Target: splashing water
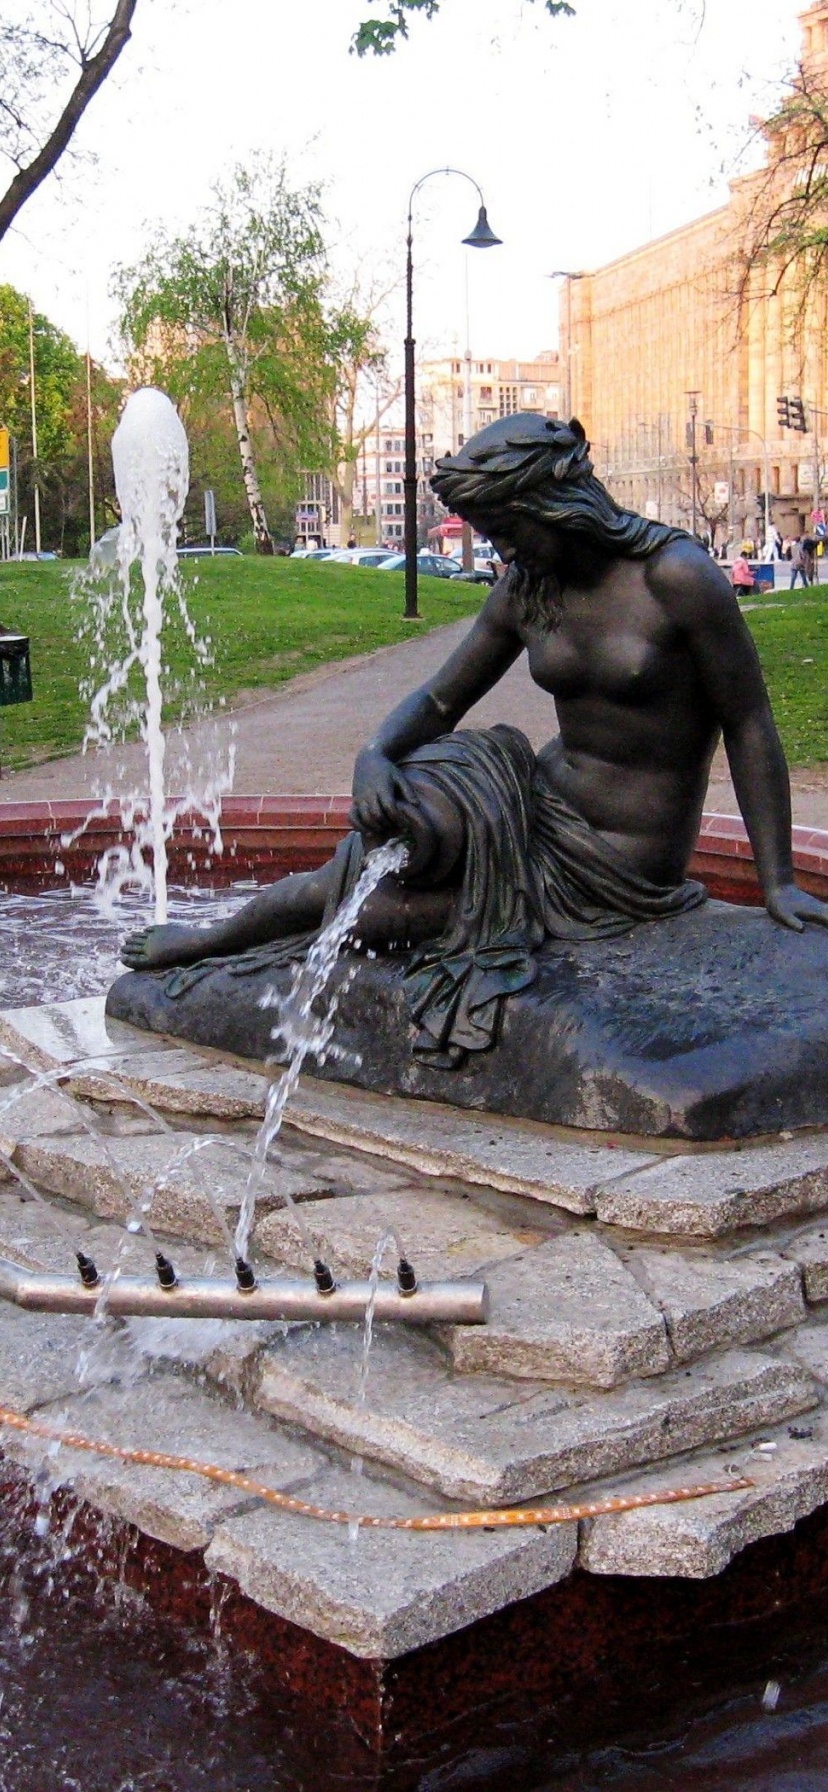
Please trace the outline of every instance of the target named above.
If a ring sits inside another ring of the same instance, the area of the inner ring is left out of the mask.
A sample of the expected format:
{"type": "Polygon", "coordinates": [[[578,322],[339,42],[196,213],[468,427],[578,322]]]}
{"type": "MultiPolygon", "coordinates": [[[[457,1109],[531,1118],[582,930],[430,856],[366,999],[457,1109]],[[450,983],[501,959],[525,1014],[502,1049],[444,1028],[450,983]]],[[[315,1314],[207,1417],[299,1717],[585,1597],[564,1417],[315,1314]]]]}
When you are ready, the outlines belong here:
{"type": "Polygon", "coordinates": [[[169,748],[162,723],[163,698],[176,697],[183,718],[200,707],[204,694],[198,671],[213,659],[210,640],[199,640],[180,584],[176,549],[177,533],[188,490],[189,460],[186,435],[174,406],[162,392],[147,387],[131,395],[112,441],[112,454],[122,523],[93,547],[89,568],[76,582],[73,595],[85,604],[79,631],[88,639],[90,675],[83,689],[91,708],[83,746],[109,749],[137,729],[146,749],[148,787],[129,790],[125,765],[113,766],[98,805],[79,831],[116,804],[133,844],[109,849],[99,864],[99,891],[105,905],[130,888],[154,897],[156,922],[167,920],[167,841],[178,813],[192,808],[203,815],[212,832],[215,852],[222,850],[219,822],[221,797],[233,784],[234,743],[222,749],[205,729],[197,744],[198,766],[190,764],[190,744],[180,735],[181,761],[175,769],[186,794],[174,805],[166,799],[164,780],[169,748]],[[183,630],[191,660],[184,684],[162,694],[162,674],[170,671],[162,662],[162,640],[175,624],[183,630]]]}
{"type": "Polygon", "coordinates": [[[144,728],[149,770],[149,823],[153,854],[156,922],[167,919],[167,876],[164,804],[164,764],[166,745],[162,723],[161,640],[164,617],[163,594],[177,585],[176,539],[178,522],[183,512],[189,485],[189,452],[183,425],[168,397],[151,387],[132,395],[113,438],[112,450],[116,489],[123,516],[118,541],[118,564],[123,591],[128,592],[132,564],[139,560],[143,584],[143,633],[137,648],[146,683],[146,710],[144,728]]]}
{"type": "MultiPolygon", "coordinates": [[[[260,1000],[261,1007],[276,1009],[277,1021],[270,1035],[288,1064],[282,1074],[269,1085],[264,1119],[256,1143],[253,1163],[240,1210],[235,1239],[237,1255],[246,1258],[255,1212],[255,1205],[267,1155],[282,1126],[286,1105],[296,1088],[307,1057],[313,1056],[320,1064],[335,1050],[332,1041],[341,988],[327,1003],[321,1016],[314,1007],[327,988],[342,948],[353,936],[361,909],[384,878],[399,872],[407,860],[407,849],[401,841],[392,841],[370,852],[353,891],[314,942],[304,961],[294,968],[290,989],[286,997],[271,987],[260,1000]]],[[[312,1262],[317,1252],[296,1203],[285,1190],[290,1210],[305,1242],[312,1262]]]]}

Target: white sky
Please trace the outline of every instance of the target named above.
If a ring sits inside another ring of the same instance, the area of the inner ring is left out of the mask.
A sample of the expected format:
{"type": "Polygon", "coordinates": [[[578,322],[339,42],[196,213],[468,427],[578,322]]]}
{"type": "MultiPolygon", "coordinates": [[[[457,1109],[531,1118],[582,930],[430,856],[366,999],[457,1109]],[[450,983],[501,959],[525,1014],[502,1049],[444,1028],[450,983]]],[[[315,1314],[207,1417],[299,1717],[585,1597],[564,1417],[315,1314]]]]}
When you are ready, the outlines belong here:
{"type": "MultiPolygon", "coordinates": [[[[365,0],[139,0],[134,37],[115,75],[90,108],[79,137],[87,158],[34,197],[0,251],[0,278],[21,288],[84,348],[88,319],[92,352],[113,361],[111,268],[138,258],[154,226],[185,228],[218,175],[256,149],[286,150],[295,182],[314,176],[325,181],[334,258],[341,270],[404,269],[405,219],[409,189],[429,169],[452,164],[478,180],[503,247],[480,253],[459,247],[476,218],[476,196],[461,180],[434,179],[422,193],[415,219],[415,332],[420,352],[437,353],[465,343],[467,268],[472,353],[528,357],[557,340],[556,268],[590,268],[721,203],[750,115],[767,109],[778,81],[791,69],[799,50],[796,0],[576,0],[578,18],[551,20],[536,0],[445,0],[434,22],[414,21],[410,40],[391,58],[359,60],[347,52],[353,27],[371,11],[365,0]]],[[[392,362],[401,359],[402,290],[391,301],[392,362]]]]}

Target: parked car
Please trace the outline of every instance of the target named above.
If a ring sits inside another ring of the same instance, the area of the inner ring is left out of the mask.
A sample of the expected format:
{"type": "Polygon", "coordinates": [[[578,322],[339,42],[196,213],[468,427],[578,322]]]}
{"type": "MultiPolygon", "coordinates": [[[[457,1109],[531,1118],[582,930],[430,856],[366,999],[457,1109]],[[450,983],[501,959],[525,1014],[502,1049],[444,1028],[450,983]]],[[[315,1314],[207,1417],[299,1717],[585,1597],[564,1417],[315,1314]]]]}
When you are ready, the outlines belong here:
{"type": "MultiPolygon", "coordinates": [[[[456,576],[460,569],[460,563],[452,558],[421,551],[417,556],[417,567],[419,575],[451,579],[456,576]]],[[[383,560],[381,569],[389,571],[404,570],[406,562],[405,554],[394,554],[383,560]]]]}
{"type": "Polygon", "coordinates": [[[209,543],[188,545],[177,548],[177,558],[183,558],[224,557],[229,556],[242,557],[241,550],[236,547],[216,545],[213,549],[209,543]]]}
{"type": "Polygon", "coordinates": [[[341,549],[335,550],[331,556],[337,563],[354,565],[375,567],[383,563],[387,559],[389,550],[375,547],[371,548],[365,548],[341,549]]]}
{"type": "Polygon", "coordinates": [[[495,584],[498,576],[491,566],[480,567],[475,566],[473,570],[467,571],[461,568],[450,576],[456,582],[461,581],[486,585],[491,587],[495,584]]]}

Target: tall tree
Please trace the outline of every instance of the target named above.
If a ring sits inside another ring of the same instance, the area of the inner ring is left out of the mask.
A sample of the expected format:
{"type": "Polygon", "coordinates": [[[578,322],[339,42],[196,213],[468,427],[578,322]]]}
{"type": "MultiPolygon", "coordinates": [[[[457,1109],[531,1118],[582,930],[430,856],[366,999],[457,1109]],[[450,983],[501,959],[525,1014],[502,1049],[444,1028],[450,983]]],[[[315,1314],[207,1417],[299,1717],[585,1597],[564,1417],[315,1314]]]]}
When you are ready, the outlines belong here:
{"type": "MultiPolygon", "coordinates": [[[[409,18],[416,13],[431,19],[439,11],[441,0],[379,0],[385,7],[385,15],[382,19],[368,18],[357,27],[352,46],[360,56],[366,53],[389,54],[394,50],[401,38],[407,37],[409,18]]],[[[541,0],[550,15],[572,15],[575,9],[567,0],[541,0]]]]}
{"type": "Polygon", "coordinates": [[[223,398],[230,407],[256,547],[265,554],[273,551],[254,438],[255,421],[265,421],[284,465],[329,465],[331,457],[329,402],[331,374],[327,356],[327,329],[322,300],[324,264],[319,188],[291,189],[284,164],[260,158],[248,168],[237,166],[227,182],[214,187],[211,206],[184,236],[159,238],[138,265],[121,271],[117,280],[125,338],[145,377],[162,364],[178,396],[223,398]]]}
{"type": "Polygon", "coordinates": [[[103,14],[88,0],[39,0],[33,8],[24,0],[6,0],[0,31],[0,155],[16,170],[5,192],[0,195],[0,241],[23,206],[51,172],[69,146],[87,106],[108,77],[129,40],[137,0],[118,0],[103,14]]]}
{"type": "MultiPolygon", "coordinates": [[[[38,445],[37,462],[33,455],[32,443],[28,300],[9,285],[0,287],[0,421],[9,429],[17,445],[18,501],[24,515],[31,503],[35,480],[39,488],[44,543],[72,554],[87,548],[89,507],[87,379],[86,363],[69,338],[44,315],[35,311],[32,318],[38,445]]],[[[95,487],[102,518],[114,516],[112,472],[108,444],[116,423],[123,386],[92,363],[90,385],[93,459],[95,487]]]]}
{"type": "Polygon", "coordinates": [[[352,531],[354,491],[359,457],[376,424],[399,396],[402,382],[382,382],[385,388],[381,400],[371,387],[377,388],[386,369],[386,352],[382,342],[380,317],[383,307],[397,281],[366,280],[362,274],[355,275],[346,292],[335,300],[330,313],[328,351],[332,369],[332,418],[335,447],[332,480],[339,499],[342,538],[346,540],[352,531]]]}
{"type": "Polygon", "coordinates": [[[793,322],[800,322],[812,301],[828,294],[828,80],[820,68],[802,64],[776,113],[756,127],[766,141],[765,167],[743,183],[745,211],[740,297],[747,300],[760,282],[766,294],[785,294],[793,322]]]}

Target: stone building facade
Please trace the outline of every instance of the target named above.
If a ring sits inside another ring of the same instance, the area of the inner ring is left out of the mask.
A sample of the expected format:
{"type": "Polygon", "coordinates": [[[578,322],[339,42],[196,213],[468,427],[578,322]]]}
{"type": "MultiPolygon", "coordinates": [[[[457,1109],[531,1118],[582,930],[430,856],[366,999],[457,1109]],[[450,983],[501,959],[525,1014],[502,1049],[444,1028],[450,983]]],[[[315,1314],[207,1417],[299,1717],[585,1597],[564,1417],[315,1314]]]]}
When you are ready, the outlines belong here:
{"type": "MultiPolygon", "coordinates": [[[[762,169],[733,182],[728,204],[594,271],[566,277],[561,288],[560,329],[564,407],[580,417],[592,442],[596,468],[620,503],[670,523],[691,527],[694,507],[698,533],[715,531],[716,541],[747,535],[758,541],[764,532],[766,486],[771,518],[783,533],[800,533],[828,498],[828,398],[825,305],[814,303],[800,320],[793,273],[773,292],[767,269],[744,269],[753,209],[768,177],[762,169]],[[803,398],[808,429],[802,433],[780,427],[777,404],[780,394],[803,398]]],[[[828,0],[818,0],[801,17],[803,67],[828,79],[828,0]]],[[[772,167],[778,120],[766,128],[768,165],[772,167]]]]}

